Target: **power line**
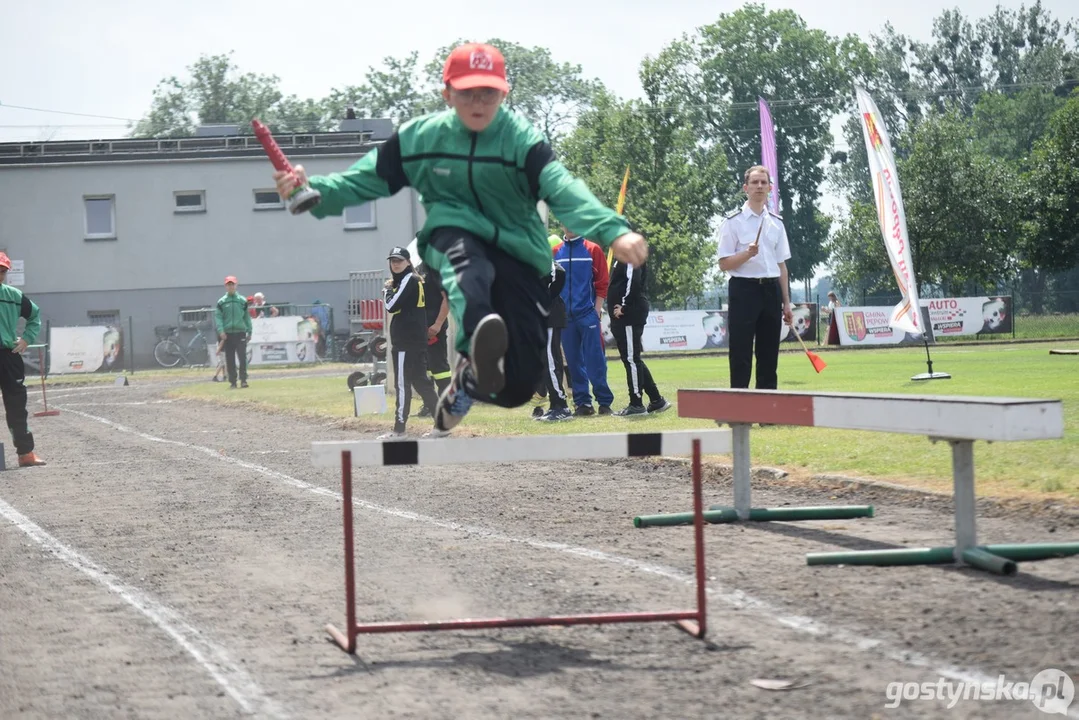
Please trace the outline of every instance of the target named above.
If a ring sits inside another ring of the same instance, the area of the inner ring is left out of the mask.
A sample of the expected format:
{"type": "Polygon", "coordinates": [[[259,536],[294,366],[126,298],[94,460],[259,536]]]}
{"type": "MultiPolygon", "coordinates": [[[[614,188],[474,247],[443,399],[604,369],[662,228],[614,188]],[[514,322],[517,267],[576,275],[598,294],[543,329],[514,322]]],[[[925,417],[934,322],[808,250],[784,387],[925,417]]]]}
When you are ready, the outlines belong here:
{"type": "MultiPolygon", "coordinates": [[[[982,92],[989,93],[1038,87],[1056,87],[1062,83],[1051,81],[1030,81],[1030,82],[995,85],[991,87],[976,85],[962,87],[903,91],[895,94],[896,99],[912,100],[957,95],[973,92],[982,92]]],[[[648,105],[635,107],[636,111],[645,113],[711,109],[722,110],[738,110],[755,109],[759,104],[755,101],[707,104],[648,105]]],[[[854,96],[846,94],[808,98],[790,98],[766,99],[770,107],[775,108],[805,107],[851,100],[854,96]]],[[[139,119],[15,105],[3,103],[0,107],[46,113],[123,121],[129,123],[141,122],[139,119]]],[[[306,120],[309,116],[283,116],[280,120],[306,120]]]]}
{"type": "Polygon", "coordinates": [[[47,109],[30,107],[0,103],[0,109],[8,108],[47,113],[104,119],[117,120],[122,120],[128,122],[138,122],[129,118],[104,115],[100,115],[68,111],[47,109]]]}

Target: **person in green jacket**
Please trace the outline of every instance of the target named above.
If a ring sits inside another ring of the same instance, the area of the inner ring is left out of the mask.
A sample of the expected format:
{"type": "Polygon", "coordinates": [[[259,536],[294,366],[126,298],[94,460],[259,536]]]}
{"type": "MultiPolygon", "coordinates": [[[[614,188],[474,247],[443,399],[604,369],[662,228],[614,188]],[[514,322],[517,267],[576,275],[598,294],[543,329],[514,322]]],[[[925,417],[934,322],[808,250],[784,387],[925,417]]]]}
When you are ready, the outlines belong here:
{"type": "Polygon", "coordinates": [[[225,280],[226,294],[217,301],[215,308],[215,323],[219,338],[223,343],[230,389],[237,389],[237,362],[239,365],[239,373],[240,387],[247,388],[247,358],[246,347],[252,332],[252,325],[247,299],[236,292],[237,280],[235,276],[227,276],[225,280]]]}
{"type": "Polygon", "coordinates": [[[468,43],[454,49],[445,62],[443,97],[450,109],[409,120],[381,145],[371,150],[344,172],[308,177],[302,166],[273,174],[283,198],[307,183],[321,194],[321,202],[309,212],[317,218],[341,215],[346,207],[393,195],[408,186],[417,190],[426,211],[426,223],[417,235],[417,246],[426,266],[440,275],[458,329],[455,344],[461,359],[440,399],[434,415],[437,434],[446,434],[468,411],[474,399],[512,409],[528,403],[546,365],[546,318],[550,301],[546,285],[553,265],[546,229],[536,207],[541,199],[574,232],[589,237],[623,261],[640,264],[648,257],[645,238],[631,231],[625,219],[603,204],[557,160],[548,141],[526,118],[502,106],[509,90],[502,53],[491,45],[468,43]]]}
{"type": "Polygon", "coordinates": [[[12,263],[5,253],[0,252],[0,389],[2,393],[8,427],[13,439],[20,467],[41,466],[46,464],[34,451],[34,438],[28,427],[27,394],[25,383],[25,369],[22,354],[30,344],[35,343],[41,326],[39,308],[18,289],[5,283],[12,263]],[[22,336],[18,336],[18,323],[21,317],[26,321],[22,336]]]}

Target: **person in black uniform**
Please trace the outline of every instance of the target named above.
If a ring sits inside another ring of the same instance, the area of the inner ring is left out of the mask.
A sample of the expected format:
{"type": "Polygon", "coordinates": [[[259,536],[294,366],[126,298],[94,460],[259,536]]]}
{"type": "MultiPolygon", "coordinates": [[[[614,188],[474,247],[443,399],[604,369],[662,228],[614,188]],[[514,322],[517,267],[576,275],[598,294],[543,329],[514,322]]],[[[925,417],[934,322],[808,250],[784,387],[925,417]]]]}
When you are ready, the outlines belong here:
{"type": "Polygon", "coordinates": [[[401,247],[394,247],[388,256],[392,278],[387,281],[384,291],[385,307],[391,317],[390,332],[396,404],[394,431],[382,435],[377,439],[391,439],[404,437],[412,398],[412,388],[416,389],[427,406],[434,407],[437,401],[433,383],[427,372],[427,318],[425,306],[425,291],[422,279],[412,266],[409,251],[401,247]]]}
{"type": "Polygon", "coordinates": [[[567,317],[565,304],[560,294],[565,283],[566,276],[565,271],[559,263],[553,263],[549,289],[551,300],[547,322],[547,367],[538,392],[549,399],[549,408],[546,413],[533,414],[534,419],[547,422],[570,420],[574,417],[568,406],[567,396],[562,381],[566,373],[563,357],[561,339],[562,328],[566,327],[567,317]]]}
{"type": "Polygon", "coordinates": [[[641,339],[650,308],[646,289],[647,275],[647,265],[635,266],[614,259],[610,269],[610,281],[607,299],[607,309],[610,319],[610,330],[615,339],[621,360],[626,370],[630,404],[615,414],[624,417],[638,416],[665,411],[671,407],[670,403],[661,395],[648,368],[641,358],[641,339]],[[646,408],[643,403],[643,394],[647,394],[650,402],[646,408]]]}
{"type": "MultiPolygon", "coordinates": [[[[436,387],[436,391],[439,396],[449,384],[452,376],[449,361],[447,338],[447,320],[449,312],[448,298],[442,285],[439,273],[424,269],[423,276],[427,329],[427,346],[426,351],[428,372],[436,387]]],[[[425,402],[416,417],[433,417],[433,406],[428,406],[425,402]]]]}
{"type": "Polygon", "coordinates": [[[788,274],[785,262],[791,257],[788,239],[781,217],[769,211],[766,204],[772,185],[769,171],[764,166],[754,166],[745,171],[743,190],[748,198],[741,209],[728,215],[719,230],[719,268],[730,275],[728,315],[730,386],[734,388],[748,388],[756,354],[756,389],[777,389],[777,366],[782,323],[793,324],[793,315],[789,295],[788,274]]]}

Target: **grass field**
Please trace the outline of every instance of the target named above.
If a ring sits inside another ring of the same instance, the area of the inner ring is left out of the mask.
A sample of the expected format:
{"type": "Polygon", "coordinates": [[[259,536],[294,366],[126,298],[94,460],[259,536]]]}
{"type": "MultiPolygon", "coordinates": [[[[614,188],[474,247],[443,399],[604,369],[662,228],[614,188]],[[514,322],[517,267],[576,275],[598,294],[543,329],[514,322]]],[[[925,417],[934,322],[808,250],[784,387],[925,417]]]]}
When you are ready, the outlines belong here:
{"type": "MultiPolygon", "coordinates": [[[[818,376],[802,352],[782,353],[779,366],[781,388],[806,391],[823,390],[896,393],[1001,396],[1061,399],[1064,403],[1065,439],[1016,443],[976,444],[975,459],[979,494],[994,497],[1054,499],[1079,505],[1079,356],[1049,356],[1048,349],[1059,343],[934,349],[934,370],[951,373],[954,379],[920,383],[909,381],[910,376],[925,371],[924,348],[820,353],[829,366],[818,376]]],[[[951,490],[950,448],[944,443],[933,444],[924,437],[808,428],[772,427],[752,431],[753,464],[781,467],[796,475],[830,473],[882,479],[930,489],[951,490]]],[[[353,410],[343,371],[339,377],[312,377],[259,381],[255,372],[249,391],[229,391],[224,384],[205,383],[180,387],[172,395],[229,404],[246,403],[324,417],[353,418],[353,410]]],[[[620,431],[628,427],[651,430],[707,427],[702,421],[679,418],[676,410],[635,421],[597,417],[544,425],[530,419],[531,406],[510,410],[477,404],[459,430],[465,434],[488,435],[546,434],[620,431]]],[[[728,387],[726,356],[666,358],[646,358],[660,388],[674,403],[677,388],[728,387]]],[[[609,365],[609,381],[616,394],[616,408],[625,400],[624,373],[619,363],[609,365]]],[[[390,429],[392,413],[353,420],[357,428],[390,429]]],[[[429,427],[430,420],[411,419],[410,428],[415,435],[429,427]]]]}

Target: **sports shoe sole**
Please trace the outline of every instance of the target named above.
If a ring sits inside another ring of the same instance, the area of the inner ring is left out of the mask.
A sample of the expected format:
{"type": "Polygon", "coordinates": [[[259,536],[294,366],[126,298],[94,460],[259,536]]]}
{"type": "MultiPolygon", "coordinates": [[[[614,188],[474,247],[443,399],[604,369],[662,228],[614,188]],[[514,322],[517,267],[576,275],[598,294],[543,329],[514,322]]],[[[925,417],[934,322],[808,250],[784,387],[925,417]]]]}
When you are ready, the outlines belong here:
{"type": "Polygon", "coordinates": [[[472,369],[476,383],[476,390],[479,395],[493,397],[505,387],[504,357],[508,349],[508,335],[504,321],[496,314],[489,314],[480,320],[472,336],[470,346],[472,369]]]}

